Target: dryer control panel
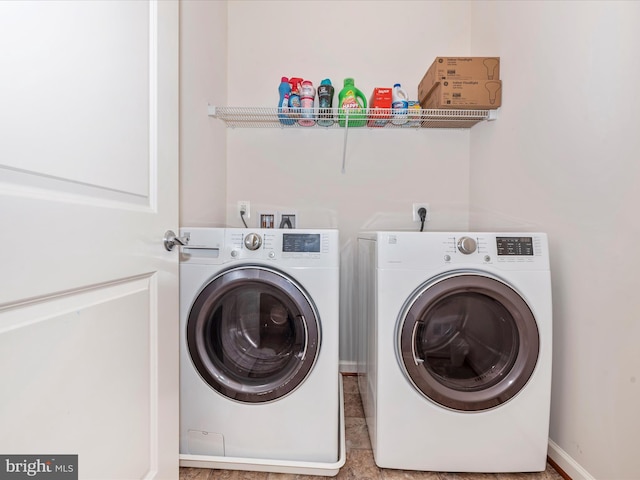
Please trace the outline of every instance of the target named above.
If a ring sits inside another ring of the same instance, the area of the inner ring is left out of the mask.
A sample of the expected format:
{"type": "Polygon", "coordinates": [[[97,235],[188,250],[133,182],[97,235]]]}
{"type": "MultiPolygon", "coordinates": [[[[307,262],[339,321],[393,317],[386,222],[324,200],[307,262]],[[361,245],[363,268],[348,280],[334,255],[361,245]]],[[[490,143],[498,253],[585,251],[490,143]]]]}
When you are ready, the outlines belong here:
{"type": "Polygon", "coordinates": [[[377,268],[404,269],[426,269],[449,268],[454,265],[460,268],[473,268],[490,265],[503,270],[545,270],[549,268],[548,244],[546,234],[538,232],[533,233],[497,232],[398,232],[364,232],[360,234],[361,238],[374,239],[378,244],[377,268]]]}
{"type": "Polygon", "coordinates": [[[533,256],[534,252],[533,237],[529,236],[513,237],[504,237],[498,236],[496,238],[497,256],[533,256]]]}

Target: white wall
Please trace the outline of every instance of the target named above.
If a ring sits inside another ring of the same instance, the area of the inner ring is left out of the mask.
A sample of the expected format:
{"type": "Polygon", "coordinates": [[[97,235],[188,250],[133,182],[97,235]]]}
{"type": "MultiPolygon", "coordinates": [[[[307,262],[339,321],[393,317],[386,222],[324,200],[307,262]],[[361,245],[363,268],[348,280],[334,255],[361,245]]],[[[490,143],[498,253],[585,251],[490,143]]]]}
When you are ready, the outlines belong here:
{"type": "Polygon", "coordinates": [[[224,226],[226,198],[226,130],[223,125],[208,116],[207,104],[222,104],[226,103],[227,87],[226,71],[227,63],[227,2],[188,0],[182,0],[180,4],[180,226],[224,226]]]}
{"type": "MultiPolygon", "coordinates": [[[[469,130],[428,130],[414,131],[349,129],[345,174],[341,173],[344,130],[237,129],[228,131],[227,181],[227,224],[242,226],[236,211],[237,200],[250,200],[252,209],[250,224],[256,226],[257,211],[291,209],[298,211],[299,227],[330,227],[339,229],[341,238],[341,362],[346,370],[354,359],[355,340],[351,323],[354,249],[357,232],[363,229],[418,229],[411,216],[413,202],[430,202],[432,221],[428,228],[466,228],[469,185],[469,130]]],[[[466,2],[360,1],[229,1],[228,74],[228,106],[277,106],[279,78],[297,76],[312,80],[316,88],[323,78],[330,78],[336,90],[335,101],[346,77],[352,77],[368,99],[374,88],[401,83],[414,100],[417,96],[417,86],[433,58],[439,54],[469,53],[469,7],[466,2]]]]}
{"type": "Polygon", "coordinates": [[[640,110],[640,63],[638,59],[640,3],[636,2],[473,2],[472,53],[488,50],[501,57],[501,76],[504,82],[503,103],[497,122],[475,126],[471,135],[471,182],[470,207],[473,227],[548,231],[549,232],[554,302],[554,356],[550,455],[575,478],[637,479],[640,474],[640,456],[637,451],[637,437],[640,430],[640,349],[637,345],[640,334],[640,296],[637,291],[640,256],[634,242],[640,237],[637,209],[640,204],[640,128],[638,117],[640,110]]]}

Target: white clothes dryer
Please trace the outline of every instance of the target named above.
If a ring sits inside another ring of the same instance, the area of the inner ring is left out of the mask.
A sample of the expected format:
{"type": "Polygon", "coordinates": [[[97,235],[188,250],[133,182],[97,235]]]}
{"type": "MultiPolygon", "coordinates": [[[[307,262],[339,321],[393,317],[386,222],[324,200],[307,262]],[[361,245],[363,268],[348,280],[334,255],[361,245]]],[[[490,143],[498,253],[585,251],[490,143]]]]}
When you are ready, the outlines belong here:
{"type": "Polygon", "coordinates": [[[339,306],[339,246],[337,230],[182,228],[179,236],[188,238],[188,243],[181,248],[180,279],[180,449],[182,465],[269,471],[297,471],[273,467],[308,462],[320,465],[335,465],[339,462],[340,424],[338,326],[339,306]],[[208,465],[206,459],[217,460],[208,465]]]}
{"type": "Polygon", "coordinates": [[[545,470],[548,441],[552,358],[552,299],[547,236],[542,233],[373,232],[360,234],[358,240],[358,325],[360,342],[358,346],[359,389],[362,397],[375,460],[379,467],[429,471],[476,472],[524,472],[545,470]]]}

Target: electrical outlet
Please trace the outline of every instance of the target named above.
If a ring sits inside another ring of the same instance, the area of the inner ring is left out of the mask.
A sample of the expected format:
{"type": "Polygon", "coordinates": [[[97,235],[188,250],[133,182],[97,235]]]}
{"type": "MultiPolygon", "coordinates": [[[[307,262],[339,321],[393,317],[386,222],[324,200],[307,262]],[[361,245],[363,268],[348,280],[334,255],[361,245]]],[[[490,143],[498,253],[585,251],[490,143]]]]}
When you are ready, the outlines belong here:
{"type": "Polygon", "coordinates": [[[429,204],[427,203],[414,203],[413,206],[412,217],[414,222],[419,222],[421,221],[420,216],[417,211],[421,208],[425,208],[426,210],[426,215],[425,222],[431,221],[430,220],[430,211],[429,204]]]}
{"type": "Polygon", "coordinates": [[[237,204],[238,210],[238,214],[240,217],[243,211],[244,213],[244,218],[246,219],[250,218],[250,202],[248,201],[238,201],[237,204]]]}

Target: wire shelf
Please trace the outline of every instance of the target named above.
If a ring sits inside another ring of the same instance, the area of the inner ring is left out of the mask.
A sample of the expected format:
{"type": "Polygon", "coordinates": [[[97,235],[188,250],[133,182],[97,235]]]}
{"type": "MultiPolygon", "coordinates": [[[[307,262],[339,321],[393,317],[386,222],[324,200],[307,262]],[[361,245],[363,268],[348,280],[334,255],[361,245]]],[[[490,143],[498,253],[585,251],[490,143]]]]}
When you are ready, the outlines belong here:
{"type": "Polygon", "coordinates": [[[337,108],[323,109],[315,108],[310,110],[312,124],[308,126],[300,125],[301,114],[296,112],[288,112],[287,116],[280,115],[284,120],[280,121],[278,108],[258,107],[221,107],[209,106],[209,115],[225,122],[228,128],[312,128],[317,129],[342,128],[346,125],[349,129],[353,128],[388,129],[452,128],[456,129],[469,128],[482,121],[495,119],[496,110],[480,110],[434,109],[408,110],[405,123],[399,125],[391,122],[393,109],[365,109],[364,113],[351,113],[347,110],[337,108]],[[325,121],[330,124],[320,125],[315,121],[325,121]]]}

